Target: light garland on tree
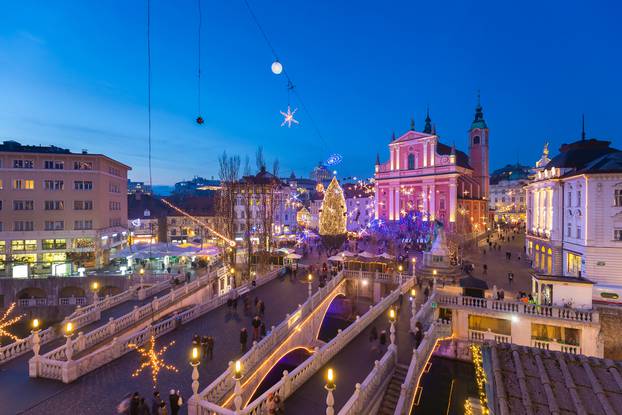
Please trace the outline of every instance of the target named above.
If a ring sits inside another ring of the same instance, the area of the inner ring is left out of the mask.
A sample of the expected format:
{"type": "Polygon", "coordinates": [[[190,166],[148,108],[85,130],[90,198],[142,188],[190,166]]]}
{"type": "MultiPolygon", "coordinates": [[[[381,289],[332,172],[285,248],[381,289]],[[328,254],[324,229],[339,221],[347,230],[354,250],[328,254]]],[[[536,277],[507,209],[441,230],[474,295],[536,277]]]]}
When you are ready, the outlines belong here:
{"type": "Polygon", "coordinates": [[[17,304],[12,303],[5,312],[0,319],[0,338],[7,337],[14,341],[18,341],[21,339],[12,333],[7,330],[8,328],[12,326],[23,318],[23,315],[21,315],[8,319],[9,316],[17,304]]]}
{"type": "Polygon", "coordinates": [[[170,346],[174,345],[176,341],[171,341],[168,345],[163,347],[159,350],[155,350],[155,335],[150,337],[149,349],[141,347],[133,343],[128,344],[129,349],[135,349],[145,361],[132,373],[132,377],[136,377],[140,375],[143,370],[147,368],[151,368],[153,387],[155,389],[157,385],[157,380],[159,372],[163,369],[177,373],[178,369],[173,365],[166,363],[162,356],[170,346]]]}
{"type": "Polygon", "coordinates": [[[325,192],[321,207],[319,214],[319,231],[320,235],[342,235],[347,233],[347,209],[343,190],[334,176],[325,192]]]}
{"type": "Polygon", "coordinates": [[[487,397],[486,398],[485,384],[487,383],[487,379],[486,374],[483,368],[483,360],[482,356],[481,347],[477,345],[473,344],[470,347],[472,355],[472,358],[475,370],[476,379],[476,383],[478,388],[478,392],[482,413],[484,415],[488,415],[489,413],[487,397]]]}

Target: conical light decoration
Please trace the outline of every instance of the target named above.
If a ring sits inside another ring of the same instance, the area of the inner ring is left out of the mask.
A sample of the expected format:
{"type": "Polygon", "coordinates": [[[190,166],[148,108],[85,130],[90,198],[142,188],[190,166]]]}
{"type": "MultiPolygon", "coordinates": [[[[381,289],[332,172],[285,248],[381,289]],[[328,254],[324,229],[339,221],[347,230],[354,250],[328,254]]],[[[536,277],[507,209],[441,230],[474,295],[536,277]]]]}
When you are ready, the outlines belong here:
{"type": "Polygon", "coordinates": [[[347,231],[346,223],[347,219],[347,212],[346,203],[342,188],[334,176],[325,192],[324,197],[319,215],[319,235],[344,235],[347,231]]]}

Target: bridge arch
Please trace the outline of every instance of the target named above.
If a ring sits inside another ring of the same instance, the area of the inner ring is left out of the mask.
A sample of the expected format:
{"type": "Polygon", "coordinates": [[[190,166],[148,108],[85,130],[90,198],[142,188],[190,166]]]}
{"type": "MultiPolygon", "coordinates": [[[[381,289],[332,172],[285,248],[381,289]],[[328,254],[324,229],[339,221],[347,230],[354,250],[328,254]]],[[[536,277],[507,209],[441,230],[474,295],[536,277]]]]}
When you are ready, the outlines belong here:
{"type": "MultiPolygon", "coordinates": [[[[323,333],[327,330],[330,332],[332,331],[336,332],[338,328],[344,329],[346,327],[339,327],[337,328],[328,326],[334,321],[327,318],[331,314],[339,314],[340,310],[343,314],[344,308],[343,300],[349,299],[345,293],[337,293],[331,300],[329,304],[325,309],[315,334],[315,338],[324,341],[330,341],[330,339],[326,340],[321,338],[323,333]]],[[[352,309],[351,304],[349,308],[351,315],[352,309]]],[[[335,336],[333,335],[331,338],[335,336]]]]}
{"type": "Polygon", "coordinates": [[[83,288],[75,286],[66,286],[61,289],[59,294],[59,298],[69,298],[74,297],[76,298],[81,297],[85,297],[85,291],[83,288]]]}
{"type": "Polygon", "coordinates": [[[36,287],[28,287],[19,291],[16,296],[16,299],[20,299],[43,298],[47,298],[47,294],[46,293],[42,288],[36,287]]]}

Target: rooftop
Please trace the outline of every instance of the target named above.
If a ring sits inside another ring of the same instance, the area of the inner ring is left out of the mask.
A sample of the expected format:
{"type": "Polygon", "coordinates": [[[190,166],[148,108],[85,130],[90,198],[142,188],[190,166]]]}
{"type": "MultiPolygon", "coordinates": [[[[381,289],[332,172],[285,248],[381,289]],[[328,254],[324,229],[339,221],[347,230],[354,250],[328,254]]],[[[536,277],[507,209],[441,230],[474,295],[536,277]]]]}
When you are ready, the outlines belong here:
{"type": "Polygon", "coordinates": [[[611,142],[602,140],[592,139],[582,139],[569,144],[562,144],[559,150],[561,152],[550,160],[546,167],[548,170],[552,167],[572,169],[578,170],[583,169],[589,164],[599,158],[610,153],[618,152],[619,150],[610,147],[611,142]]]}
{"type": "Polygon", "coordinates": [[[510,181],[519,180],[524,179],[522,180],[528,179],[530,167],[526,166],[517,163],[515,164],[509,164],[503,167],[492,172],[490,176],[490,184],[497,184],[504,180],[510,181]]]}
{"type": "Polygon", "coordinates": [[[549,414],[568,415],[573,414],[616,415],[622,406],[622,362],[557,352],[522,346],[495,343],[485,345],[482,351],[488,384],[486,388],[491,412],[502,415],[511,414],[549,414]]]}

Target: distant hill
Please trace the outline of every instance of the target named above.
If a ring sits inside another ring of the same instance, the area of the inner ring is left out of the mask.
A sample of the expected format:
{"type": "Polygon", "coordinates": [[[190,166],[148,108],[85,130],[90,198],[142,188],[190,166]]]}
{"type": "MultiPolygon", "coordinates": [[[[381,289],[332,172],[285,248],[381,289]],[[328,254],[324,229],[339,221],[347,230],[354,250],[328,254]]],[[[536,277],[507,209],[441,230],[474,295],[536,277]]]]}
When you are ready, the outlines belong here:
{"type": "Polygon", "coordinates": [[[172,192],[174,188],[174,186],[164,185],[153,185],[153,192],[155,195],[162,196],[169,196],[172,192]]]}

